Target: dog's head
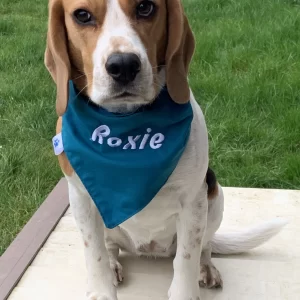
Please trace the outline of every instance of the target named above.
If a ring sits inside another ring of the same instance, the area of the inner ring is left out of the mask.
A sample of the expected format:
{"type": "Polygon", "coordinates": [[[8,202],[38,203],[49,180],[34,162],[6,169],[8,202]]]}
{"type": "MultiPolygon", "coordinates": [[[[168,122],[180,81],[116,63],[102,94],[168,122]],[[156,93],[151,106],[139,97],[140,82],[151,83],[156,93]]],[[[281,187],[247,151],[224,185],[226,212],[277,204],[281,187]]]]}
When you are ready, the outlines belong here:
{"type": "Polygon", "coordinates": [[[189,100],[190,93],[187,78],[188,69],[194,50],[194,38],[184,13],[180,0],[50,0],[49,7],[49,21],[46,52],[45,53],[45,63],[57,86],[57,114],[62,115],[66,110],[68,98],[68,80],[73,80],[78,89],[86,95],[95,103],[111,111],[129,110],[152,102],[159,93],[162,87],[167,84],[169,92],[173,100],[179,103],[183,103],[189,100]]]}

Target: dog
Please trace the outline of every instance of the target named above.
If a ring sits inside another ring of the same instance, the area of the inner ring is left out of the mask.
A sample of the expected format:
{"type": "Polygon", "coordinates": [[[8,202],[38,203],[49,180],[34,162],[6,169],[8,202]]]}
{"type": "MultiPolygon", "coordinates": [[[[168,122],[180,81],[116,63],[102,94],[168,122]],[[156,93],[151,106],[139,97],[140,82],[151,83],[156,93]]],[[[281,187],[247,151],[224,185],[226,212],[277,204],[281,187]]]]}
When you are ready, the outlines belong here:
{"type": "MultiPolygon", "coordinates": [[[[224,198],[222,188],[209,164],[207,128],[201,108],[196,101],[188,83],[188,71],[195,47],[195,40],[180,0],[49,0],[49,19],[45,63],[57,87],[56,111],[59,117],[56,132],[60,134],[64,126],[63,116],[68,109],[70,92],[69,81],[73,82],[77,92],[85,97],[92,106],[100,107],[113,115],[132,114],[155,103],[164,86],[168,89],[169,96],[178,108],[189,104],[193,114],[189,134],[182,154],[175,167],[153,198],[144,208],[117,226],[106,228],[103,218],[91,196],[63,149],[57,153],[60,166],[68,182],[70,205],[83,241],[88,279],[87,298],[91,300],[117,300],[116,286],[123,280],[122,267],[118,260],[119,251],[123,250],[139,256],[174,257],[173,265],[174,269],[173,279],[167,295],[170,300],[201,300],[199,285],[207,288],[222,287],[221,275],[211,261],[211,253],[231,254],[246,251],[258,246],[279,232],[285,223],[280,220],[271,221],[262,226],[230,235],[216,233],[222,221],[224,206],[224,198]]],[[[117,136],[113,138],[107,125],[103,124],[94,132],[93,139],[103,146],[105,142],[113,149],[117,146],[123,149],[144,149],[135,142],[141,140],[141,135],[129,136],[126,144],[117,136]]],[[[151,138],[153,149],[162,148],[164,137],[160,132],[151,138]]],[[[111,191],[104,201],[109,201],[115,191],[111,191]]],[[[142,137],[148,139],[151,128],[142,137]]],[[[120,177],[120,183],[131,175],[120,177]]],[[[114,182],[115,188],[120,184],[114,182]]]]}

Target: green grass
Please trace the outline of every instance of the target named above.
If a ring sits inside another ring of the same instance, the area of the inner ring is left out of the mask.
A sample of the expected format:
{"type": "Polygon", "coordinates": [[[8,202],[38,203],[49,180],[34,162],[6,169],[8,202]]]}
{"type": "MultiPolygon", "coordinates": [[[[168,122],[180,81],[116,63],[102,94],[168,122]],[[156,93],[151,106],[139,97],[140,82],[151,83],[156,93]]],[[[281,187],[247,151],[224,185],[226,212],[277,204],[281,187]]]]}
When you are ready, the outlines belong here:
{"type": "MultiPolygon", "coordinates": [[[[221,183],[226,186],[235,186],[300,189],[300,17],[300,1],[282,0],[185,0],[185,7],[197,39],[197,49],[191,69],[190,82],[194,92],[205,113],[210,136],[211,164],[215,170],[221,183]]],[[[52,82],[43,64],[47,15],[47,5],[45,0],[37,0],[33,2],[29,0],[0,0],[0,142],[0,255],[31,216],[62,175],[52,151],[51,140],[54,133],[56,118],[54,107],[55,91],[52,82]]]]}

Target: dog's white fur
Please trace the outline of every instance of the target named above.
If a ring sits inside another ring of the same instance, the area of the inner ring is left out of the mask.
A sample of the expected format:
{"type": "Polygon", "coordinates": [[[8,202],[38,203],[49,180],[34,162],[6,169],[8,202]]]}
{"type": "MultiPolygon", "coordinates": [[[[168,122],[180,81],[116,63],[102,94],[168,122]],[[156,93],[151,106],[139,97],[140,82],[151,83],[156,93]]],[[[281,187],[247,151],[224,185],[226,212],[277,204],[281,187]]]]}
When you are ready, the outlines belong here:
{"type": "MultiPolygon", "coordinates": [[[[88,274],[88,300],[117,300],[116,288],[118,281],[122,281],[122,267],[118,261],[119,248],[137,255],[158,256],[174,256],[174,276],[169,292],[169,300],[200,300],[199,282],[206,287],[212,287],[222,284],[221,276],[211,262],[211,252],[224,253],[235,253],[251,249],[259,245],[277,233],[285,223],[280,221],[271,223],[237,234],[223,235],[215,234],[221,224],[223,213],[224,203],[222,187],[218,185],[218,193],[213,200],[207,200],[207,185],[205,179],[208,166],[208,139],[206,125],[202,111],[191,93],[191,102],[194,114],[191,131],[187,146],[175,170],[167,182],[148,206],[142,211],[118,227],[112,230],[107,230],[98,211],[88,193],[75,173],[71,176],[66,176],[69,187],[70,204],[78,227],[83,237],[86,263],[88,274]]],[[[146,51],[138,36],[134,31],[116,0],[108,0],[108,10],[102,32],[93,55],[94,67],[94,79],[91,100],[111,111],[127,111],[151,102],[155,94],[153,87],[152,68],[148,60],[146,51]],[[104,67],[106,59],[115,50],[110,48],[111,39],[115,37],[122,37],[127,41],[118,51],[135,53],[141,58],[142,68],[133,85],[125,88],[131,92],[137,96],[128,98],[116,100],[112,78],[108,76],[104,67]]],[[[162,85],[164,82],[164,68],[160,74],[162,85]]]]}

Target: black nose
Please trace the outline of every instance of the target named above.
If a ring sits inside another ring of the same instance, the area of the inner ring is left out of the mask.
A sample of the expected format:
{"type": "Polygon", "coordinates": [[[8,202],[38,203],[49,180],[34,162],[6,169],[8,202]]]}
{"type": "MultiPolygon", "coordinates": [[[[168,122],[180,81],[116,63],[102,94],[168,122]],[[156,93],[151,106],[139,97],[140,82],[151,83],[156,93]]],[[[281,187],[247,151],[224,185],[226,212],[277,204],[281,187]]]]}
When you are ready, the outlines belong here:
{"type": "Polygon", "coordinates": [[[136,54],[132,53],[117,53],[110,55],[108,58],[105,66],[108,74],[116,81],[123,84],[127,84],[130,82],[134,81],[141,68],[141,62],[139,58],[136,54]]]}

